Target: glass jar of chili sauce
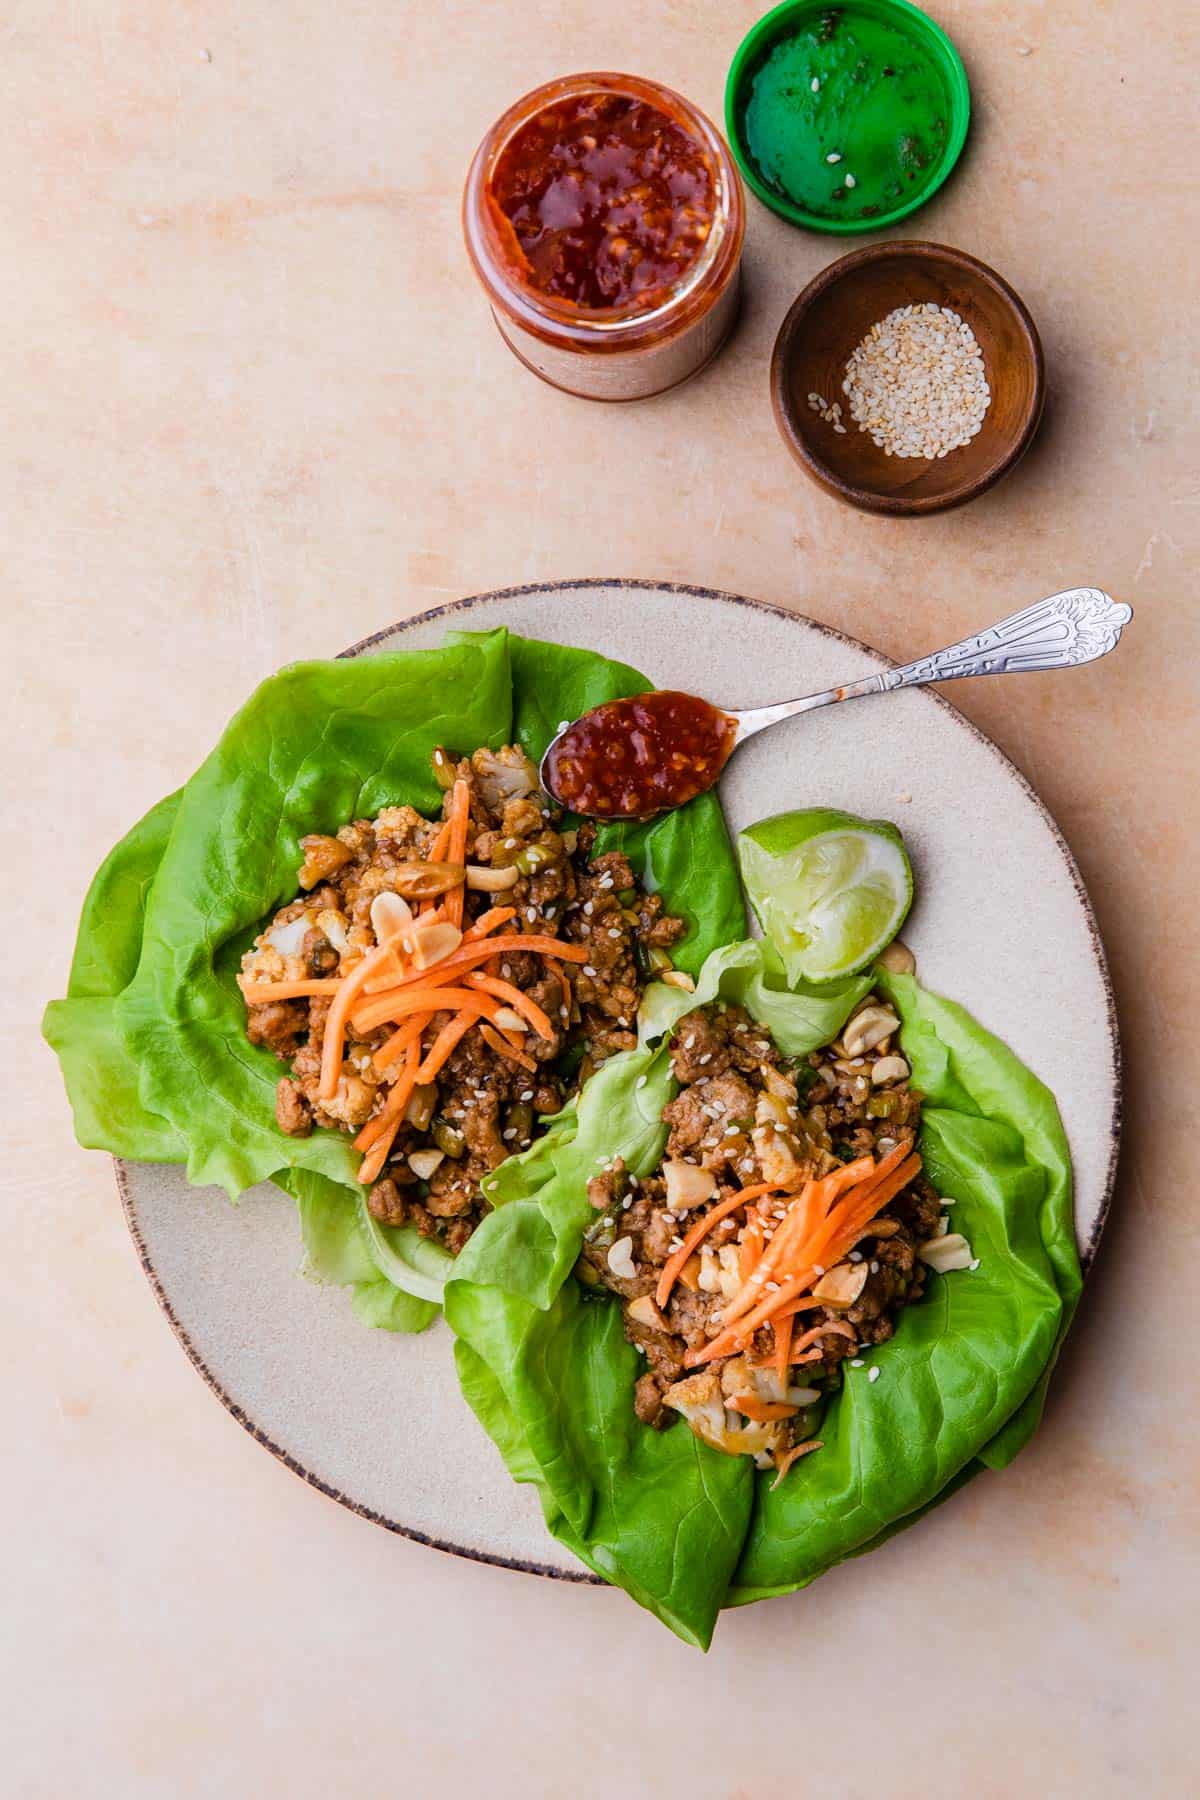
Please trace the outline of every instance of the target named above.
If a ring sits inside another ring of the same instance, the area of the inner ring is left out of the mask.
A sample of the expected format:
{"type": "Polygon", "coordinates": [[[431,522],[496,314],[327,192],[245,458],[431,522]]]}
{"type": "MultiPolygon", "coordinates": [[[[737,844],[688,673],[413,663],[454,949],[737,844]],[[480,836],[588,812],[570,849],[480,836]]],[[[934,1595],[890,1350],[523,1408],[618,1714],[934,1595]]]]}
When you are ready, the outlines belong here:
{"type": "Polygon", "coordinates": [[[504,114],[486,135],[471,164],[464,195],[463,216],[466,245],[502,335],[518,358],[550,384],[588,398],[629,401],[662,392],[693,375],[719,351],[736,317],[744,220],[741,184],[728,148],[711,123],[684,98],[657,83],[615,73],[587,73],[553,81],[527,95],[504,114]]]}

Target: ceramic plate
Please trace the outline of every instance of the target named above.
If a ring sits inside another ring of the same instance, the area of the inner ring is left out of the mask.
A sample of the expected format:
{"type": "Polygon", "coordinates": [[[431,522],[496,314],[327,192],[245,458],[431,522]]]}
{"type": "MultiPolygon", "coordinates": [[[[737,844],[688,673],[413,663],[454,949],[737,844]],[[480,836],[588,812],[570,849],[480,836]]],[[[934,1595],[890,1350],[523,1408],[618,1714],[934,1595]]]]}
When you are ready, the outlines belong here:
{"type": "MultiPolygon", "coordinates": [[[[948,704],[928,691],[909,691],[801,717],[755,739],[737,754],[720,790],[731,829],[786,808],[818,804],[894,819],[904,831],[915,864],[918,900],[904,931],[926,985],[962,1001],[1055,1091],[1070,1139],[1075,1167],[1077,1234],[1085,1262],[1094,1250],[1112,1188],[1119,1118],[1119,1062],[1111,995],[1095,920],[1070,851],[1037,796],[1005,757],[948,704]]],[[[294,1471],[355,1510],[408,1536],[474,1557],[581,1580],[593,1579],[545,1531],[533,1492],[516,1486],[459,1394],[445,1325],[412,1339],[362,1328],[342,1291],[300,1279],[300,1236],[290,1200],[267,1184],[231,1206],[218,1190],[189,1188],[179,1168],[121,1164],[119,1179],[130,1228],[155,1291],[190,1358],[234,1416],[294,1471]]],[[[501,591],[460,602],[391,628],[346,654],[435,646],[448,628],[508,625],[524,634],[593,648],[636,666],[660,686],[690,689],[733,707],[754,706],[829,687],[882,666],[877,653],[807,619],[732,596],[657,584],[587,581],[501,591]]]]}

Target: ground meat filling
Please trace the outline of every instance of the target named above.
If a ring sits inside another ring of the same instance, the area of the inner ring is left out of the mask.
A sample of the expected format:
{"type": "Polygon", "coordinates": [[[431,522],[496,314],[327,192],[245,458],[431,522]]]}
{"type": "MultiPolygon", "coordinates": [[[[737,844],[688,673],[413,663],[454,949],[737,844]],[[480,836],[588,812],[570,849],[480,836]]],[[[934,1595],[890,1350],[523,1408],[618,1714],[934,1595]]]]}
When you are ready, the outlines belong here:
{"type": "MultiPolygon", "coordinates": [[[[385,1168],[367,1196],[371,1214],[387,1225],[410,1224],[457,1253],[488,1209],[479,1184],[508,1156],[524,1149],[603,1060],[636,1044],[636,1016],[646,978],[671,966],[669,950],[687,930],[684,920],[666,914],[660,896],[643,893],[627,857],[616,851],[593,857],[594,827],[566,828],[560,810],[538,789],[536,768],[518,747],[454,760],[439,750],[433,761],[448,817],[455,780],[469,784],[468,871],[464,927],[498,904],[516,909],[505,931],[555,936],[588,952],[586,961],[571,963],[519,952],[505,954],[497,973],[528,996],[552,1021],[551,1038],[529,1033],[522,1041],[532,1072],[492,1049],[479,1030],[468,1030],[430,1087],[415,1090],[385,1168]]],[[[242,962],[242,980],[261,985],[341,976],[376,944],[371,908],[377,895],[411,890],[414,866],[427,861],[442,824],[405,805],[302,840],[301,894],[274,917],[242,962]]],[[[347,1031],[345,1065],[335,1096],[323,1100],[317,1092],[329,998],[318,996],[248,1005],[247,1036],[291,1067],[277,1085],[276,1116],[280,1131],[299,1138],[318,1126],[355,1134],[382,1109],[399,1066],[377,1069],[372,1058],[395,1026],[362,1035],[347,1031]]],[[[435,1015],[421,1040],[427,1047],[450,1015],[435,1015]]]]}
{"type": "Polygon", "coordinates": [[[662,1114],[670,1132],[660,1172],[636,1181],[618,1158],[589,1182],[588,1197],[599,1216],[586,1235],[577,1272],[587,1287],[608,1289],[621,1297],[625,1334],[647,1360],[633,1397],[636,1415],[658,1429],[682,1415],[706,1442],[786,1470],[788,1453],[803,1442],[826,1394],[838,1384],[841,1364],[890,1339],[902,1308],[921,1298],[927,1273],[920,1251],[949,1232],[943,1203],[919,1171],[884,1207],[829,1280],[839,1297],[799,1314],[806,1349],[784,1378],[777,1372],[777,1340],[768,1322],[726,1355],[696,1365],[687,1361],[723,1333],[722,1312],[746,1281],[748,1238],[762,1255],[796,1192],[861,1158],[907,1157],[918,1132],[921,1102],[894,1039],[900,1021],[874,994],[862,1002],[836,1042],[797,1063],[782,1056],[768,1032],[739,1007],[717,1003],[686,1014],[673,1031],[669,1052],[679,1091],[662,1114]],[[733,1194],[764,1182],[778,1185],[718,1221],[683,1265],[662,1307],[654,1298],[664,1266],[683,1246],[683,1237],[733,1194]]]}

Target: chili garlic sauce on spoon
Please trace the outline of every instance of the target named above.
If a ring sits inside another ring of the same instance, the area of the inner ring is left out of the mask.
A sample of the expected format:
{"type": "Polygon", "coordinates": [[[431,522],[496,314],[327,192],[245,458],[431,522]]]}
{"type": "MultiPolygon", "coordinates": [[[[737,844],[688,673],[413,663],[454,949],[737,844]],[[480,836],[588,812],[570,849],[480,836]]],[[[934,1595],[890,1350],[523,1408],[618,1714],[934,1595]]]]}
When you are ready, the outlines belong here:
{"type": "Polygon", "coordinates": [[[599,818],[642,819],[683,805],[715,784],[735,745],[740,721],[700,697],[678,691],[661,690],[603,703],[566,726],[551,743],[541,765],[541,781],[556,800],[574,813],[599,818]]]}

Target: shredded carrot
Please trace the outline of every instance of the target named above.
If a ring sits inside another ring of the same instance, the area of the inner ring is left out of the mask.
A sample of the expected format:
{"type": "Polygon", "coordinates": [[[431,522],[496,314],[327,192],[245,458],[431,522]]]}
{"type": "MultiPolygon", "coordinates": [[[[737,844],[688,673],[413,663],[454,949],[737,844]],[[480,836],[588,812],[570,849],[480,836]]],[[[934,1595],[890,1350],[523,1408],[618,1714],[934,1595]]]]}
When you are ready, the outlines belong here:
{"type": "Polygon", "coordinates": [[[404,1054],[413,1042],[418,1041],[434,1014],[426,1011],[415,1016],[390,1037],[374,1053],[373,1060],[377,1069],[384,1068],[404,1054]]]}
{"type": "Polygon", "coordinates": [[[555,939],[532,934],[526,935],[501,933],[484,941],[462,942],[456,950],[426,969],[410,971],[393,984],[392,992],[417,982],[427,985],[438,984],[489,961],[492,956],[513,952],[522,952],[553,956],[585,963],[589,954],[586,947],[564,944],[555,939]]]}
{"type": "Polygon", "coordinates": [[[736,1396],[731,1404],[746,1417],[756,1422],[770,1422],[795,1416],[799,1410],[797,1406],[783,1403],[762,1401],[751,1394],[736,1396]]]}
{"type": "Polygon", "coordinates": [[[713,1340],[686,1353],[683,1359],[686,1367],[694,1367],[719,1357],[723,1357],[751,1339],[755,1331],[774,1314],[800,1295],[807,1283],[803,1277],[794,1277],[781,1284],[777,1292],[769,1293],[755,1308],[721,1331],[713,1340]]]}
{"type": "Polygon", "coordinates": [[[781,1382],[786,1381],[791,1358],[791,1350],[794,1326],[791,1315],[782,1318],[777,1315],[772,1322],[772,1326],[775,1343],[775,1353],[772,1365],[781,1382]]]}
{"type": "Polygon", "coordinates": [[[746,1314],[761,1296],[769,1278],[780,1273],[795,1274],[800,1264],[824,1260],[819,1251],[832,1202],[845,1191],[865,1193],[878,1176],[879,1168],[869,1156],[863,1156],[816,1182],[807,1182],[790,1206],[768,1249],[739,1292],[723,1309],[723,1322],[727,1327],[746,1314]]]}
{"type": "MultiPolygon", "coordinates": [[[[448,821],[450,828],[446,861],[464,865],[470,815],[470,786],[465,780],[457,779],[454,784],[448,821]]],[[[459,885],[446,896],[444,903],[447,920],[461,928],[465,894],[464,886],[459,885]]]]}
{"type": "Polygon", "coordinates": [[[805,1233],[813,1205],[814,1183],[806,1182],[795,1200],[791,1202],[784,1219],[780,1222],[770,1243],[739,1291],[722,1310],[723,1322],[728,1325],[748,1311],[760,1297],[768,1280],[784,1262],[794,1243],[805,1233]]]}
{"type": "Polygon", "coordinates": [[[712,1209],[689,1231],[679,1249],[674,1252],[663,1267],[655,1293],[655,1300],[660,1310],[665,1306],[675,1281],[684,1265],[713,1226],[738,1208],[765,1194],[777,1191],[777,1184],[763,1183],[740,1190],[712,1209]]]}
{"type": "Polygon", "coordinates": [[[830,1334],[844,1336],[855,1342],[858,1334],[843,1320],[831,1320],[817,1325],[802,1334],[796,1341],[794,1347],[794,1355],[806,1350],[817,1342],[822,1336],[830,1334]]]}
{"type": "MultiPolygon", "coordinates": [[[[448,818],[442,825],[432,844],[425,860],[432,863],[437,863],[447,860],[447,850],[450,842],[451,824],[448,818]]],[[[440,909],[440,900],[430,897],[419,902],[415,913],[418,918],[430,922],[440,909]]]]}
{"type": "Polygon", "coordinates": [[[383,1168],[401,1124],[416,1081],[420,1050],[419,1041],[414,1041],[409,1049],[406,1067],[394,1085],[383,1109],[376,1122],[381,1128],[360,1164],[357,1179],[364,1185],[373,1182],[383,1168]]]}
{"type": "Polygon", "coordinates": [[[460,1040],[476,1023],[477,1014],[464,1009],[439,1032],[417,1072],[417,1085],[425,1085],[430,1083],[452,1053],[460,1040]]]}
{"type": "Polygon", "coordinates": [[[882,1180],[874,1180],[849,1193],[831,1213],[823,1229],[805,1250],[811,1261],[830,1268],[840,1260],[857,1240],[862,1226],[870,1220],[915,1177],[922,1165],[920,1155],[911,1154],[890,1170],[882,1180]]]}
{"type": "MultiPolygon", "coordinates": [[[[862,1192],[853,1188],[842,1205],[848,1209],[838,1220],[838,1207],[803,1252],[811,1263],[745,1315],[708,1343],[686,1353],[683,1364],[689,1368],[729,1353],[740,1342],[753,1336],[757,1329],[813,1285],[825,1269],[841,1261],[860,1227],[908,1185],[921,1166],[921,1156],[909,1156],[880,1180],[862,1184],[862,1192]]],[[[729,1318],[729,1306],[723,1318],[729,1318]]],[[[910,1140],[902,1148],[910,1148],[910,1140]]]]}
{"type": "Polygon", "coordinates": [[[342,984],[342,978],[315,978],[269,983],[246,983],[241,986],[247,1006],[259,1005],[277,1001],[337,994],[342,984]]]}
{"type": "Polygon", "coordinates": [[[490,1018],[500,1004],[472,989],[450,985],[425,987],[410,987],[379,999],[357,1010],[352,1016],[352,1023],[359,1032],[365,1034],[382,1025],[399,1021],[417,1011],[454,1010],[469,1003],[490,1018]]]}
{"type": "Polygon", "coordinates": [[[754,1213],[749,1219],[743,1232],[738,1251],[738,1268],[739,1280],[745,1282],[754,1270],[763,1255],[764,1245],[764,1227],[761,1215],[754,1213]]]}
{"type": "Polygon", "coordinates": [[[771,1485],[772,1492],[783,1479],[795,1461],[814,1451],[824,1448],[822,1440],[807,1440],[778,1455],[776,1459],[777,1474],[775,1480],[771,1485]]]}
{"type": "Polygon", "coordinates": [[[342,1068],[344,1034],[351,1009],[364,984],[379,968],[384,958],[390,954],[390,947],[386,945],[366,954],[342,980],[332,1002],[325,1026],[318,1089],[319,1099],[330,1099],[336,1094],[342,1068]]]}
{"type": "Polygon", "coordinates": [[[482,1037],[492,1050],[517,1064],[531,1074],[536,1073],[537,1065],[534,1060],[503,1037],[500,1031],[481,1019],[479,1029],[482,1037]]]}
{"type": "Polygon", "coordinates": [[[466,983],[472,988],[477,988],[506,1001],[511,1008],[528,1020],[539,1036],[548,1041],[553,1040],[555,1033],[548,1016],[530,997],[512,983],[485,973],[474,972],[466,976],[466,983]]]}
{"type": "Polygon", "coordinates": [[[494,907],[483,913],[463,934],[463,943],[478,941],[515,917],[517,909],[510,907],[494,907]]]}

